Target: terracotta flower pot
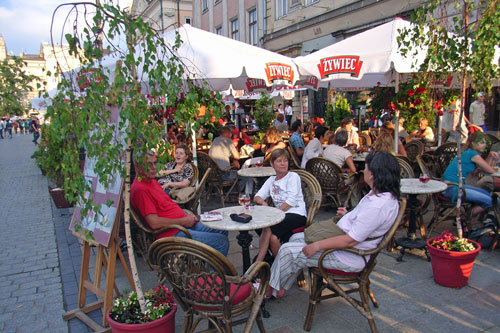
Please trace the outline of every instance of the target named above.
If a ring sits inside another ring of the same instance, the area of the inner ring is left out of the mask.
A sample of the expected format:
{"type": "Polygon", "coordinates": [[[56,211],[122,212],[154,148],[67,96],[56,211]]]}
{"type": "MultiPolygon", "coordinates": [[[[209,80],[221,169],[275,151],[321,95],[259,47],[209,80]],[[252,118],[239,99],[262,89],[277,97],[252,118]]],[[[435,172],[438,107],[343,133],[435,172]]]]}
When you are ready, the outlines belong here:
{"type": "Polygon", "coordinates": [[[66,200],[65,195],[64,189],[58,188],[52,188],[50,185],[48,188],[51,196],[57,208],[69,208],[74,206],[74,204],[70,203],[66,200]]]}
{"type": "Polygon", "coordinates": [[[173,309],[165,316],[159,319],[149,322],[141,324],[126,324],[117,322],[112,319],[109,315],[111,308],[106,312],[106,317],[107,321],[112,329],[113,333],[141,332],[148,333],[175,333],[175,314],[177,309],[177,305],[174,305],[173,309]]]}
{"type": "Polygon", "coordinates": [[[466,252],[449,251],[436,248],[429,244],[436,238],[431,238],[427,240],[427,246],[431,259],[433,275],[436,283],[442,286],[453,288],[460,288],[466,285],[471,274],[475,259],[481,249],[481,245],[475,241],[467,240],[475,245],[476,249],[472,251],[466,252]]]}

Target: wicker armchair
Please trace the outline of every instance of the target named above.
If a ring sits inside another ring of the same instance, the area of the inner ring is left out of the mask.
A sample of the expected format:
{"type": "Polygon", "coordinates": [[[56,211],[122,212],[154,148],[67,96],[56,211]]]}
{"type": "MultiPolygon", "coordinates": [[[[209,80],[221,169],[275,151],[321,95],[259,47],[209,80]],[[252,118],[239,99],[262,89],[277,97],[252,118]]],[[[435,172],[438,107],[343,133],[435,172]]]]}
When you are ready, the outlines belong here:
{"type": "MultiPolygon", "coordinates": [[[[193,212],[197,212],[201,197],[202,194],[204,190],[205,185],[211,170],[211,168],[208,168],[205,172],[203,176],[196,187],[195,191],[187,198],[186,199],[181,201],[179,200],[172,200],[181,206],[182,207],[188,210],[193,212]]],[[[195,173],[198,174],[198,172],[195,173]]]]}
{"type": "Polygon", "coordinates": [[[353,187],[354,186],[346,184],[346,178],[340,168],[335,163],[328,159],[320,157],[315,157],[307,161],[306,170],[314,176],[318,181],[321,187],[323,197],[322,206],[329,205],[326,201],[327,198],[331,199],[337,207],[348,206],[350,199],[353,187]],[[346,195],[344,201],[340,200],[342,195],[346,195]]]}
{"type": "Polygon", "coordinates": [[[400,155],[395,156],[400,168],[400,172],[401,178],[415,178],[415,175],[412,166],[409,164],[407,159],[400,155]]]}
{"type": "Polygon", "coordinates": [[[270,275],[269,264],[262,262],[256,262],[240,277],[231,262],[216,250],[204,244],[190,239],[172,237],[155,241],[151,246],[148,256],[153,265],[158,266],[161,274],[172,286],[174,295],[184,312],[184,319],[183,332],[194,332],[200,322],[205,319],[219,332],[232,332],[232,326],[238,324],[245,323],[244,333],[251,332],[255,320],[261,332],[265,332],[265,330],[259,309],[264,298],[270,275]],[[255,290],[251,282],[255,279],[260,279],[259,290],[255,290]],[[248,317],[233,321],[233,318],[240,316],[248,312],[248,317]]]}
{"type": "MultiPolygon", "coordinates": [[[[306,227],[310,225],[319,209],[321,204],[322,196],[322,191],[319,183],[317,179],[310,173],[304,170],[293,170],[293,172],[299,175],[301,180],[302,194],[303,192],[304,199],[306,206],[307,216],[306,227]]],[[[302,230],[294,230],[294,233],[297,232],[303,231],[303,227],[302,230]]]]}
{"type": "Polygon", "coordinates": [[[323,260],[325,256],[336,250],[330,249],[323,252],[318,261],[318,267],[310,267],[311,281],[309,301],[309,306],[304,325],[304,330],[309,331],[311,328],[316,306],[322,300],[335,297],[342,297],[368,320],[370,328],[372,332],[377,332],[373,315],[370,309],[369,300],[370,298],[374,306],[379,308],[372,291],[370,287],[370,274],[373,270],[376,264],[376,258],[382,249],[386,247],[389,242],[393,237],[403,217],[406,206],[406,199],[401,199],[398,215],[389,231],[384,235],[382,240],[376,248],[369,250],[362,250],[351,248],[343,250],[363,257],[366,263],[364,269],[359,272],[349,273],[337,270],[329,269],[323,267],[323,260]],[[330,289],[334,294],[322,295],[323,289],[330,289]],[[354,298],[349,295],[354,292],[359,292],[360,300],[354,298]],[[347,284],[347,288],[341,286],[347,284]],[[351,287],[355,288],[346,289],[351,287]]]}
{"type": "MultiPolygon", "coordinates": [[[[493,208],[495,213],[497,217],[500,216],[500,206],[499,202],[500,196],[500,192],[494,192],[492,197],[493,201],[493,208]]],[[[497,228],[490,251],[494,251],[500,239],[500,228],[497,228]]]]}
{"type": "Polygon", "coordinates": [[[410,160],[412,168],[413,167],[418,166],[417,159],[417,157],[422,155],[424,152],[425,146],[421,141],[417,140],[412,140],[411,142],[407,143],[404,147],[407,154],[408,159],[410,160]]]}
{"type": "MultiPolygon", "coordinates": [[[[152,265],[147,256],[150,245],[155,241],[157,236],[166,231],[170,229],[177,229],[184,232],[187,236],[187,237],[191,238],[191,235],[187,229],[179,225],[173,224],[175,225],[166,226],[158,229],[154,229],[150,228],[143,217],[130,205],[130,218],[134,223],[131,225],[132,229],[131,233],[132,235],[132,240],[134,248],[145,260],[148,265],[153,271],[157,269],[152,265]]],[[[192,213],[189,211],[185,210],[186,213],[192,213]]]]}
{"type": "Polygon", "coordinates": [[[291,162],[289,166],[289,169],[292,170],[296,170],[301,169],[300,164],[300,160],[294,148],[289,145],[288,144],[287,149],[290,155],[291,162]]]}
{"type": "Polygon", "coordinates": [[[458,150],[456,142],[447,142],[438,147],[432,156],[432,160],[430,165],[431,167],[429,171],[431,176],[436,178],[440,178],[443,176],[444,172],[453,159],[457,156],[457,152],[458,150]]]}
{"type": "Polygon", "coordinates": [[[208,176],[207,183],[207,192],[205,197],[207,202],[211,193],[215,190],[220,197],[222,206],[225,207],[225,202],[231,193],[229,190],[224,196],[224,188],[232,188],[236,187],[236,194],[240,193],[239,192],[238,177],[236,179],[224,180],[222,176],[224,172],[231,170],[231,168],[224,170],[220,168],[213,158],[206,153],[197,150],[198,167],[201,174],[205,174],[205,173],[209,168],[211,169],[208,176]]]}
{"type": "MultiPolygon", "coordinates": [[[[429,229],[428,233],[430,236],[435,227],[447,219],[451,219],[455,217],[456,207],[456,203],[453,202],[448,198],[444,196],[440,193],[436,193],[432,195],[432,199],[434,204],[434,213],[432,218],[427,227],[429,229]]],[[[466,222],[469,232],[471,229],[470,221],[472,210],[472,206],[469,202],[462,201],[461,208],[464,212],[467,217],[465,222],[466,222]]],[[[423,162],[421,158],[417,158],[418,161],[423,173],[431,174],[430,173],[426,166],[423,162]]],[[[463,198],[465,198],[466,193],[466,189],[463,187],[463,198]]],[[[458,186],[458,184],[447,182],[445,182],[449,185],[454,185],[458,186]]],[[[424,209],[426,206],[424,203],[424,209]]]]}
{"type": "Polygon", "coordinates": [[[362,146],[370,147],[372,144],[372,140],[369,134],[363,133],[359,133],[359,144],[362,146]]]}

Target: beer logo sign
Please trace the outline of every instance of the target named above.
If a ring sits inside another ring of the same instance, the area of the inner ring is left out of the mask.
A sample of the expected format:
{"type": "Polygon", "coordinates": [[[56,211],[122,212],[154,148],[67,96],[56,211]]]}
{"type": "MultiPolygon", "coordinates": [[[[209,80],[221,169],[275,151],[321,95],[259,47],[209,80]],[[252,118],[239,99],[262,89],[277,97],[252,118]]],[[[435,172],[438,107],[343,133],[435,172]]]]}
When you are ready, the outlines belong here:
{"type": "Polygon", "coordinates": [[[246,82],[247,91],[251,92],[257,89],[264,89],[268,90],[269,87],[267,87],[265,80],[261,79],[248,78],[246,82]]]}
{"type": "Polygon", "coordinates": [[[294,74],[294,72],[291,66],[286,64],[278,63],[267,63],[266,66],[265,70],[268,81],[269,82],[271,83],[276,80],[285,80],[291,83],[293,82],[294,74]]]}
{"type": "Polygon", "coordinates": [[[322,79],[327,77],[332,74],[347,73],[354,77],[358,77],[362,66],[363,62],[359,60],[359,56],[336,56],[334,57],[324,58],[320,60],[320,64],[318,64],[318,68],[322,79]]]}

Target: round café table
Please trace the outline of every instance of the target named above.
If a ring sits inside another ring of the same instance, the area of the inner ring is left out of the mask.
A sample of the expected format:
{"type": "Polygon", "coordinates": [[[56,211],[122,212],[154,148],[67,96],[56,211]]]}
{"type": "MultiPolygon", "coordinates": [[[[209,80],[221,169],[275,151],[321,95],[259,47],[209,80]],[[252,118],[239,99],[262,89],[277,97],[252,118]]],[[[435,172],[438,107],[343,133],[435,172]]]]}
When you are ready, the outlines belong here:
{"type": "Polygon", "coordinates": [[[401,252],[396,261],[402,261],[406,249],[412,249],[416,248],[421,249],[425,249],[425,253],[429,261],[430,259],[426,247],[426,241],[416,237],[416,211],[419,205],[417,195],[422,194],[428,194],[441,192],[447,189],[447,184],[443,182],[435,180],[430,180],[426,183],[420,182],[418,178],[401,178],[401,188],[400,186],[401,193],[409,194],[408,205],[410,211],[409,218],[409,224],[407,237],[403,237],[396,240],[396,244],[401,245],[401,252]]]}
{"type": "Polygon", "coordinates": [[[245,273],[250,266],[250,258],[249,247],[252,241],[252,236],[249,231],[272,226],[281,222],[285,217],[285,213],[278,208],[266,206],[253,206],[248,210],[244,209],[243,206],[233,206],[213,210],[219,212],[223,215],[223,219],[216,221],[207,221],[199,220],[202,224],[213,229],[231,231],[239,231],[239,235],[237,236],[238,244],[242,247],[243,267],[243,273],[245,273]],[[239,214],[243,212],[252,216],[252,220],[247,223],[241,223],[231,220],[230,214],[239,214]]]}

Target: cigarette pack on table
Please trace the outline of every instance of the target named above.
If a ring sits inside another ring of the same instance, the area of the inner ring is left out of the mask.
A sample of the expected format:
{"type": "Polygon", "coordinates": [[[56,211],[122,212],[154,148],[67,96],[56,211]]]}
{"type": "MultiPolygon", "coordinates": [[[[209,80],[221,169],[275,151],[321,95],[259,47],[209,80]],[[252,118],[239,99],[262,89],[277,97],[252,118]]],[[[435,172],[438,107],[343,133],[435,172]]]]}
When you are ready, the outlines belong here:
{"type": "Polygon", "coordinates": [[[200,215],[200,219],[203,221],[215,221],[222,220],[223,218],[222,214],[220,212],[216,212],[212,211],[210,212],[206,212],[200,215]]]}

